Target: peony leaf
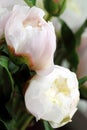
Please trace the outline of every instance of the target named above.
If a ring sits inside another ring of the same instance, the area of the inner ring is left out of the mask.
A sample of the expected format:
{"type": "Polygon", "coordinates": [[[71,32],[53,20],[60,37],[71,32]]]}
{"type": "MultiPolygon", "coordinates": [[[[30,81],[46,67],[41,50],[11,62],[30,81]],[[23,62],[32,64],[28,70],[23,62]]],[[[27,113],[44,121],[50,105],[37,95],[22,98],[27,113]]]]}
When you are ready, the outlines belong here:
{"type": "Polygon", "coordinates": [[[70,63],[70,68],[72,71],[76,71],[77,70],[77,66],[79,62],[78,56],[76,52],[77,51],[73,51],[71,54],[67,53],[67,58],[70,63]]]}
{"type": "Polygon", "coordinates": [[[78,80],[79,82],[79,87],[81,87],[87,80],[87,76],[83,77],[78,80]]]}
{"type": "Polygon", "coordinates": [[[61,30],[62,38],[66,49],[68,53],[70,53],[75,50],[76,44],[76,40],[74,34],[70,28],[68,26],[62,19],[61,21],[62,25],[61,30]]]}
{"type": "Polygon", "coordinates": [[[37,0],[24,0],[31,8],[34,4],[35,6],[36,1],[37,0]]]}
{"type": "Polygon", "coordinates": [[[79,81],[79,85],[80,95],[82,99],[86,99],[87,101],[87,87],[85,87],[84,83],[87,82],[87,76],[81,78],[77,81],[79,81]]]}
{"type": "Polygon", "coordinates": [[[78,56],[76,52],[76,39],[74,33],[72,31],[63,20],[60,20],[62,24],[61,30],[62,40],[63,38],[63,43],[65,47],[66,51],[66,57],[70,64],[70,70],[71,68],[74,72],[77,68],[78,62],[78,56]]]}
{"type": "Polygon", "coordinates": [[[9,58],[8,60],[8,58],[4,56],[0,56],[0,97],[2,97],[2,101],[5,102],[3,101],[7,102],[9,99],[11,95],[13,88],[13,84],[14,84],[11,74],[8,69],[9,58]]]}
{"type": "Polygon", "coordinates": [[[21,130],[25,130],[25,128],[27,128],[32,121],[33,120],[33,116],[27,112],[26,108],[25,107],[24,101],[22,95],[21,95],[19,90],[17,85],[16,87],[15,85],[15,87],[14,91],[10,100],[7,104],[6,107],[9,112],[12,116],[13,117],[12,120],[11,120],[7,122],[5,122],[5,126],[6,126],[8,130],[17,130],[17,129],[21,130]]]}
{"type": "MultiPolygon", "coordinates": [[[[0,65],[2,69],[3,69],[7,72],[8,76],[8,77],[10,80],[11,86],[13,90],[13,83],[14,85],[13,80],[11,74],[8,69],[9,61],[9,59],[8,58],[4,56],[0,56],[0,65]]],[[[3,71],[2,74],[4,75],[3,71]]],[[[1,75],[0,74],[0,76],[1,76],[1,75]]],[[[7,83],[6,82],[6,84],[7,84],[7,83]]]]}
{"type": "Polygon", "coordinates": [[[7,46],[5,42],[6,41],[2,39],[1,41],[0,39],[0,54],[4,54],[8,55],[8,51],[7,46]]]}
{"type": "Polygon", "coordinates": [[[32,119],[32,117],[28,117],[26,116],[25,118],[25,115],[22,115],[22,120],[21,117],[18,121],[14,119],[12,119],[12,120],[7,122],[3,122],[3,126],[5,129],[4,130],[16,130],[20,129],[21,130],[25,130],[28,126],[32,119]],[[21,121],[23,122],[19,123],[21,119],[21,121]],[[27,120],[27,118],[28,118],[28,119],[27,120]],[[8,129],[6,129],[6,128],[7,128],[8,129]]]}
{"type": "Polygon", "coordinates": [[[47,121],[43,121],[44,126],[45,130],[53,130],[53,129],[49,124],[47,121]]]}
{"type": "Polygon", "coordinates": [[[4,120],[8,120],[12,118],[11,117],[5,106],[6,104],[9,100],[11,96],[13,89],[13,84],[14,84],[11,74],[8,69],[8,65],[9,59],[8,58],[4,56],[0,56],[0,105],[1,103],[0,110],[0,119],[4,120]]]}
{"type": "Polygon", "coordinates": [[[87,101],[87,88],[85,86],[81,86],[80,91],[80,96],[82,99],[86,99],[87,101]]]}
{"type": "Polygon", "coordinates": [[[7,130],[5,126],[3,121],[1,119],[0,121],[0,130],[7,130]]]}
{"type": "Polygon", "coordinates": [[[11,73],[11,74],[15,74],[19,69],[19,66],[18,66],[11,61],[9,61],[9,69],[11,73]]]}

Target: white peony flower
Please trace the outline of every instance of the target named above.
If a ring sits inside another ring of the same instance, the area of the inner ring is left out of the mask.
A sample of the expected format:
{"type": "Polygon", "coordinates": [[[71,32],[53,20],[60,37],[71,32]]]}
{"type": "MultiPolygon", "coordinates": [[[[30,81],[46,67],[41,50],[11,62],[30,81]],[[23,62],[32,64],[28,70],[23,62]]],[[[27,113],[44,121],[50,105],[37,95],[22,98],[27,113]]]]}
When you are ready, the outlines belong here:
{"type": "Polygon", "coordinates": [[[53,128],[61,127],[62,126],[71,121],[72,116],[73,116],[77,109],[77,105],[79,100],[79,96],[78,83],[76,76],[74,73],[63,67],[57,66],[55,65],[53,72],[46,76],[41,76],[43,77],[36,75],[34,76],[29,83],[29,85],[25,93],[25,103],[27,110],[35,116],[37,120],[42,119],[48,121],[53,128]]]}
{"type": "Polygon", "coordinates": [[[54,28],[51,22],[48,22],[48,23],[43,19],[44,13],[40,8],[34,7],[30,8],[26,6],[15,6],[13,9],[12,13],[6,25],[5,31],[5,35],[7,43],[8,46],[13,49],[15,54],[17,55],[21,55],[28,58],[29,66],[32,69],[36,71],[40,74],[43,71],[44,74],[48,69],[50,71],[53,67],[53,58],[56,47],[56,38],[54,28]]]}
{"type": "Polygon", "coordinates": [[[86,0],[82,1],[84,0],[67,0],[67,3],[66,8],[64,12],[60,17],[64,20],[73,31],[76,31],[83,23],[87,18],[87,3],[86,5],[87,1],[86,0]]]}

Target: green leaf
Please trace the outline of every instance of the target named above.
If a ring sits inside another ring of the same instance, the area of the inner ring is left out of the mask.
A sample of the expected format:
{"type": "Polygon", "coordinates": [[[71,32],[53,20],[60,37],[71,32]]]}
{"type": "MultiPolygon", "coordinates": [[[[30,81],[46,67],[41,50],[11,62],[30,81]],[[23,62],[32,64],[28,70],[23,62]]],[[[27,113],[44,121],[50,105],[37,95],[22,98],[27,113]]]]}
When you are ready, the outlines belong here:
{"type": "Polygon", "coordinates": [[[9,56],[11,61],[17,66],[19,66],[25,63],[26,61],[25,60],[22,56],[18,56],[14,55],[10,50],[9,52],[9,56]]]}
{"type": "Polygon", "coordinates": [[[80,43],[81,37],[81,36],[87,26],[87,19],[86,19],[82,26],[77,30],[75,34],[76,40],[77,47],[80,43]]]}
{"type": "Polygon", "coordinates": [[[61,21],[62,25],[61,30],[62,37],[64,44],[65,47],[68,53],[72,53],[72,51],[74,51],[76,47],[76,40],[74,35],[72,31],[62,19],[61,21]]]}
{"type": "Polygon", "coordinates": [[[14,85],[13,80],[11,74],[8,69],[8,61],[9,61],[7,57],[3,56],[0,56],[0,100],[1,98],[0,102],[4,102],[8,101],[10,97],[13,90],[13,83],[14,85]]]}
{"type": "Polygon", "coordinates": [[[36,0],[24,0],[30,7],[34,6],[36,2],[36,0]]]}
{"type": "Polygon", "coordinates": [[[0,130],[7,130],[3,122],[2,121],[1,119],[0,121],[0,130]]]}
{"type": "Polygon", "coordinates": [[[0,44],[0,54],[4,54],[8,55],[8,49],[6,44],[4,40],[3,43],[0,44]]]}
{"type": "Polygon", "coordinates": [[[8,130],[17,130],[16,125],[15,126],[16,122],[13,118],[11,121],[4,122],[4,124],[7,129],[8,130]]]}
{"type": "Polygon", "coordinates": [[[12,96],[10,100],[7,104],[6,107],[9,113],[12,115],[13,119],[7,122],[4,122],[5,125],[8,130],[18,130],[16,129],[21,130],[25,130],[29,125],[32,121],[34,117],[30,114],[28,113],[25,107],[25,104],[23,99],[22,96],[19,91],[18,86],[15,86],[15,89],[12,96]]]}
{"type": "Polygon", "coordinates": [[[66,50],[66,57],[70,64],[70,69],[74,71],[76,71],[79,60],[78,62],[78,56],[76,50],[76,40],[73,32],[72,31],[63,20],[60,20],[62,24],[61,31],[62,38],[64,46],[66,50]]]}
{"type": "Polygon", "coordinates": [[[9,58],[8,60],[8,58],[4,56],[0,56],[0,66],[4,68],[6,70],[8,74],[8,78],[10,79],[12,90],[13,88],[13,84],[14,84],[11,74],[8,69],[9,58]]]}
{"type": "Polygon", "coordinates": [[[60,39],[58,36],[58,40],[56,49],[54,57],[54,63],[58,65],[61,65],[62,61],[63,62],[66,57],[66,51],[64,45],[62,43],[61,37],[60,39]]]}
{"type": "Polygon", "coordinates": [[[10,74],[15,74],[19,69],[20,67],[15,64],[11,61],[9,61],[9,66],[8,64],[9,71],[12,73],[10,74]]]}
{"type": "Polygon", "coordinates": [[[75,72],[77,70],[77,66],[79,62],[78,56],[76,52],[77,51],[73,51],[71,54],[67,54],[67,58],[70,63],[70,69],[75,72]]]}
{"type": "Polygon", "coordinates": [[[81,86],[80,91],[80,96],[82,99],[86,99],[87,101],[87,88],[85,86],[81,86]]]}
{"type": "Polygon", "coordinates": [[[87,80],[87,76],[83,77],[78,80],[79,82],[79,87],[81,87],[87,80]]]}
{"type": "Polygon", "coordinates": [[[53,130],[53,129],[49,124],[47,121],[43,121],[44,126],[45,130],[53,130]]]}
{"type": "Polygon", "coordinates": [[[5,106],[6,104],[9,100],[11,96],[13,89],[13,80],[11,75],[8,69],[8,63],[9,59],[8,58],[4,56],[0,56],[0,105],[1,103],[0,108],[0,118],[3,120],[9,120],[11,117],[7,110],[5,106]]]}
{"type": "Polygon", "coordinates": [[[0,119],[4,121],[10,121],[12,118],[9,112],[8,112],[4,103],[4,99],[2,97],[3,102],[0,102],[1,106],[0,104],[0,119]]]}
{"type": "Polygon", "coordinates": [[[84,84],[87,80],[87,76],[83,77],[78,80],[79,82],[79,87],[80,93],[80,97],[87,100],[87,88],[84,84]]]}
{"type": "MultiPolygon", "coordinates": [[[[25,130],[28,126],[31,121],[32,121],[33,117],[33,116],[26,115],[22,114],[22,116],[18,119],[20,120],[15,120],[14,117],[11,121],[3,122],[3,123],[4,126],[2,127],[7,128],[7,130],[25,130]],[[22,118],[21,119],[21,117],[22,117],[22,118]]],[[[5,130],[4,128],[3,130],[5,130]]]]}

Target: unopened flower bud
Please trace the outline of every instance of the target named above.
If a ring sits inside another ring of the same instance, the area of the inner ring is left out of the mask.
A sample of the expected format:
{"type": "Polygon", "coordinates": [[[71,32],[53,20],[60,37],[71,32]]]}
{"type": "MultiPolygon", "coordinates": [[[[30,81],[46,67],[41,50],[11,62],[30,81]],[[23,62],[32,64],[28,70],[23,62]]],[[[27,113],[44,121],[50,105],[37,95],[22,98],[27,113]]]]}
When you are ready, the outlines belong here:
{"type": "Polygon", "coordinates": [[[34,7],[30,8],[27,6],[15,6],[8,21],[6,25],[5,31],[5,35],[7,43],[8,46],[13,50],[16,55],[20,55],[26,58],[27,60],[28,66],[29,64],[30,69],[34,70],[38,73],[41,73],[42,71],[47,72],[47,70],[50,71],[54,64],[53,61],[54,54],[56,47],[56,37],[54,29],[53,24],[50,22],[47,23],[43,18],[44,14],[43,10],[39,9],[41,8],[34,7]]]}
{"type": "Polygon", "coordinates": [[[64,8],[65,10],[66,1],[67,0],[44,0],[44,5],[45,9],[49,12],[48,13],[54,16],[59,16],[62,12],[63,14],[64,8]]]}

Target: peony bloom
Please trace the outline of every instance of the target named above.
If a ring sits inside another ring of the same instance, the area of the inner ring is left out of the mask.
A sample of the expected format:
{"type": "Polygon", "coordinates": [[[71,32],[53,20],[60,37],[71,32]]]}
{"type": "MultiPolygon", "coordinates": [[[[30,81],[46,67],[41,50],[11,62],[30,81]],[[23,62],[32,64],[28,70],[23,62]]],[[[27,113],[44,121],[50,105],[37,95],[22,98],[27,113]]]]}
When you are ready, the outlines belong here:
{"type": "Polygon", "coordinates": [[[64,20],[73,31],[75,31],[83,24],[87,17],[87,6],[86,2],[87,2],[86,0],[84,0],[84,3],[83,0],[67,0],[67,3],[66,8],[64,12],[60,17],[64,20]]]}
{"type": "MultiPolygon", "coordinates": [[[[83,78],[81,77],[87,76],[87,29],[82,36],[81,41],[81,43],[78,49],[77,48],[77,52],[79,56],[79,62],[77,70],[77,74],[78,78],[83,78]]],[[[87,86],[87,82],[86,81],[84,85],[85,85],[86,88],[87,86]]]]}
{"type": "Polygon", "coordinates": [[[2,37],[4,33],[5,25],[10,15],[10,13],[12,9],[15,4],[26,5],[26,3],[22,0],[1,0],[0,3],[0,39],[2,37]]]}
{"type": "Polygon", "coordinates": [[[43,19],[44,13],[40,8],[34,7],[30,8],[26,6],[15,6],[13,9],[12,13],[6,25],[5,31],[5,35],[7,43],[8,46],[13,50],[16,55],[21,55],[27,58],[28,58],[29,67],[33,70],[37,71],[37,73],[41,73],[43,70],[43,73],[47,72],[44,70],[48,70],[50,71],[53,66],[53,58],[56,47],[56,38],[54,28],[51,22],[48,22],[48,23],[43,19]]]}
{"type": "Polygon", "coordinates": [[[73,116],[77,109],[77,105],[79,100],[79,96],[78,83],[76,76],[73,72],[71,72],[67,69],[63,67],[57,66],[55,64],[55,68],[54,69],[49,75],[45,76],[41,76],[35,75],[31,80],[29,83],[29,87],[27,89],[25,93],[25,103],[27,110],[35,116],[37,120],[42,119],[48,121],[53,128],[61,127],[62,126],[71,121],[72,116],[73,116]]]}

